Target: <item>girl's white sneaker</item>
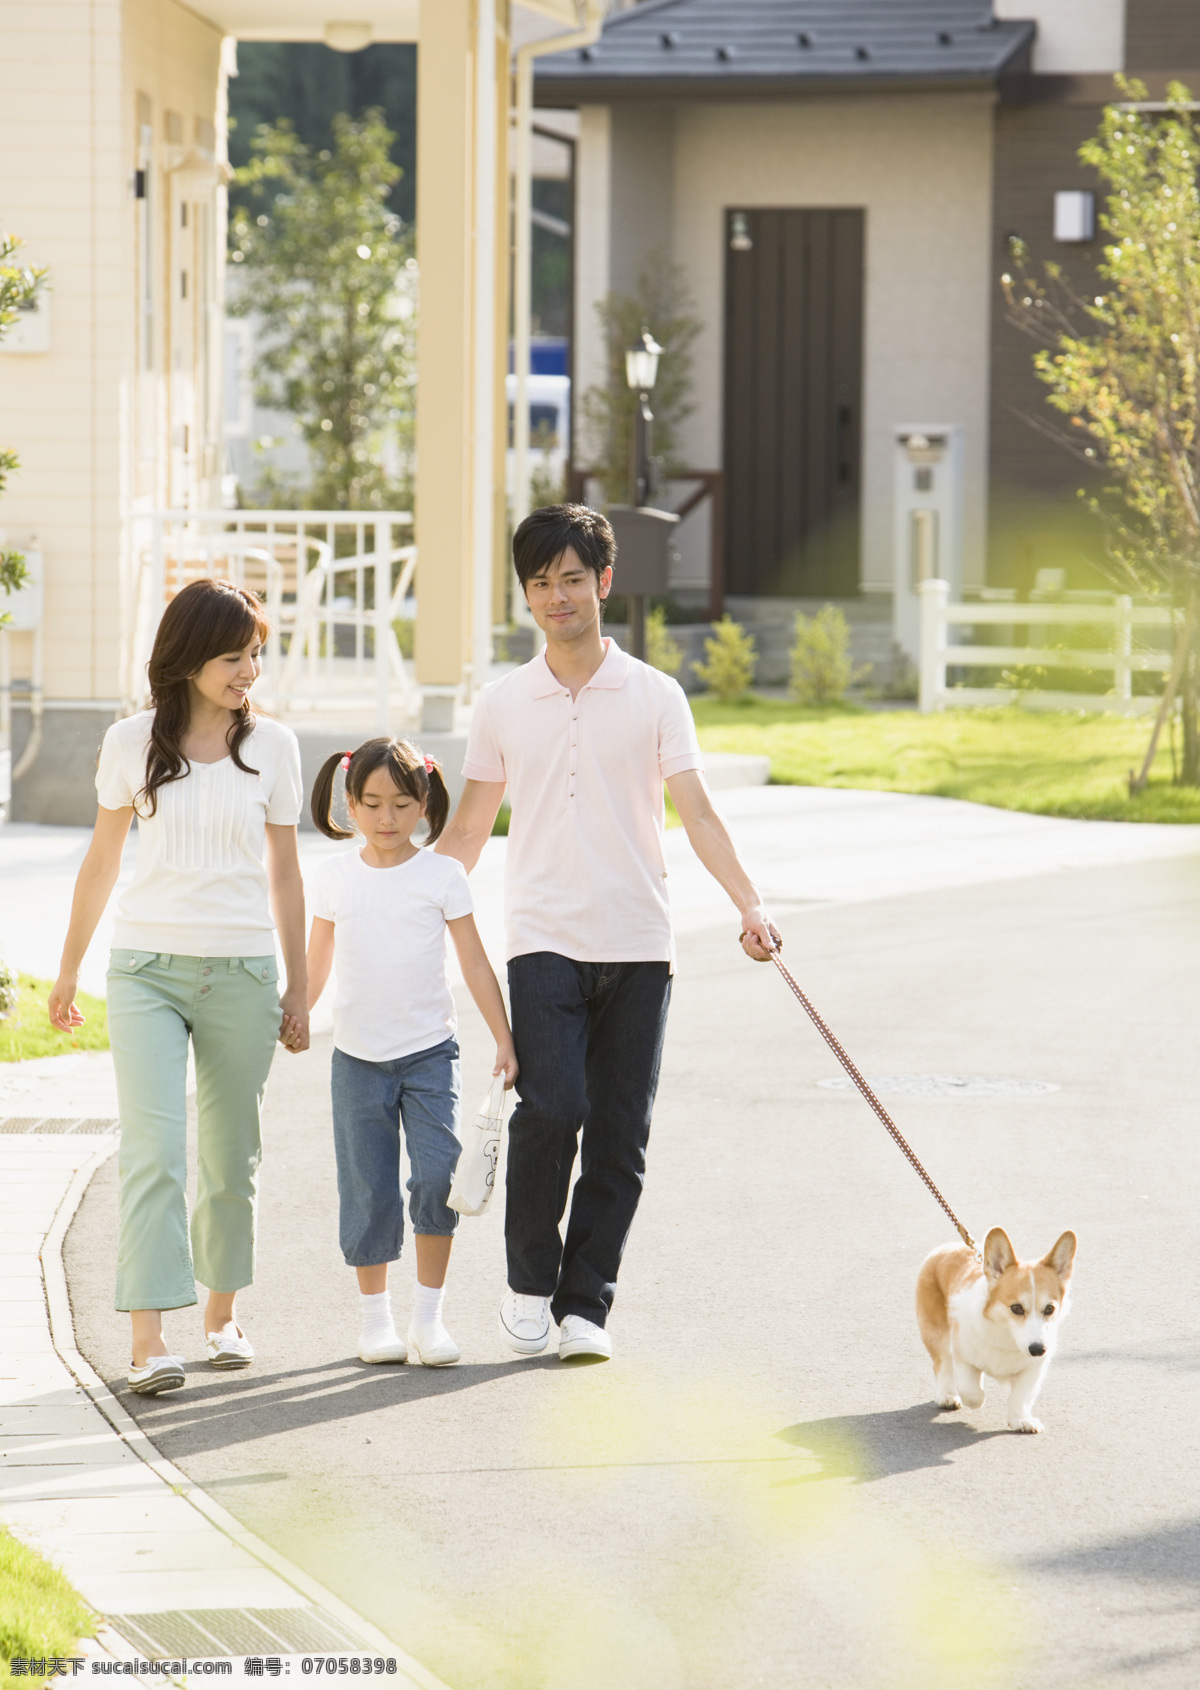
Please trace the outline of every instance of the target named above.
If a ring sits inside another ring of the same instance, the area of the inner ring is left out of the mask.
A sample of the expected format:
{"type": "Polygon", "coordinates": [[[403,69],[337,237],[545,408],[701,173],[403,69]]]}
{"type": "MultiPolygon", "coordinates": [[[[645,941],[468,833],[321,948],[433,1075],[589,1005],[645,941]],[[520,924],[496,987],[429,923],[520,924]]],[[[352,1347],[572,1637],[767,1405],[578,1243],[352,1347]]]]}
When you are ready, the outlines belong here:
{"type": "Polygon", "coordinates": [[[410,1325],[407,1337],[408,1348],[423,1365],[433,1367],[450,1365],[460,1360],[461,1354],[459,1347],[439,1319],[438,1321],[419,1327],[414,1320],[410,1325]]]}
{"type": "Polygon", "coordinates": [[[389,1321],[388,1326],[383,1329],[361,1334],[357,1352],[360,1360],[369,1364],[404,1363],[408,1357],[408,1349],[398,1334],[393,1323],[389,1321]]]}

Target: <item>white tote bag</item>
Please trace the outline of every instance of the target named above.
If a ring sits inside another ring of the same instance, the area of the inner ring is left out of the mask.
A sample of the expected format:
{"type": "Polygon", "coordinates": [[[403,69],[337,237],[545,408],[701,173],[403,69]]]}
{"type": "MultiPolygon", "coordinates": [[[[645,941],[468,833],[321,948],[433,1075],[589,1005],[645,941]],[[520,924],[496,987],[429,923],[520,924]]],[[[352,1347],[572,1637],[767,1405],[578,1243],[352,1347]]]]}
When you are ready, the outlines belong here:
{"type": "Polygon", "coordinates": [[[504,1076],[496,1076],[474,1119],[464,1132],[463,1142],[447,1204],[464,1216],[479,1216],[487,1209],[494,1191],[505,1103],[504,1076]]]}

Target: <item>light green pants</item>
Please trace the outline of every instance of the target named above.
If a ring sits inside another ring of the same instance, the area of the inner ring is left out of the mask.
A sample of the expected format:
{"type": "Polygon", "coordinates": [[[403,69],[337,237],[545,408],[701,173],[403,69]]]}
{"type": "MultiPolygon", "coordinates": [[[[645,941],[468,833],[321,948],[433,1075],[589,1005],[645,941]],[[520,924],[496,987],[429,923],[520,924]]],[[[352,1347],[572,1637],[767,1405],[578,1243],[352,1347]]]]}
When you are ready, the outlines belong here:
{"type": "Polygon", "coordinates": [[[121,1125],[119,1162],[120,1210],[116,1305],[118,1311],[171,1309],[196,1303],[196,1278],[211,1291],[231,1293],[253,1282],[258,1167],[261,1159],[260,1112],[281,1021],[276,958],[200,958],[124,950],[112,952],[108,977],[108,1026],[116,1075],[121,1125]],[[189,1036],[195,1051],[198,1118],[198,1190],[189,1243],[186,1140],[186,1081],[189,1036]]]}

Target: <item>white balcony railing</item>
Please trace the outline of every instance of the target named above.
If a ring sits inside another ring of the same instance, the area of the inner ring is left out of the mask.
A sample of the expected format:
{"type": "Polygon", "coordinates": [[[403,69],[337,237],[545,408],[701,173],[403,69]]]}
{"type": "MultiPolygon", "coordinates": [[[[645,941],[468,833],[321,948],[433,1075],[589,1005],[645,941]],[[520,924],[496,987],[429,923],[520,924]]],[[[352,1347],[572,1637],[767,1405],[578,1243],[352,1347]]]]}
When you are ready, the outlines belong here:
{"type": "Polygon", "coordinates": [[[168,601],[190,581],[207,575],[252,588],[263,600],[271,627],[256,695],[275,714],[370,712],[380,732],[418,716],[420,699],[412,669],[402,654],[393,624],[411,614],[416,563],[411,513],[260,510],[165,511],[143,515],[135,521],[137,604],[127,692],[138,703],[146,694],[146,665],[160,617],[168,601]]]}

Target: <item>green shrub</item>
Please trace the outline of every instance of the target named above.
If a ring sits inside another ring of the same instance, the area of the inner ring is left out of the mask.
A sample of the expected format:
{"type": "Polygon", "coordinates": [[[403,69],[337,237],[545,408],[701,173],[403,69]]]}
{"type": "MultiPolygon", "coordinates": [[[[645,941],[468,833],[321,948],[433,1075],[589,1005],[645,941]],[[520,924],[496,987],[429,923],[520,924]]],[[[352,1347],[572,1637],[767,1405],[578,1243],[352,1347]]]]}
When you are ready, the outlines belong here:
{"type": "Polygon", "coordinates": [[[754,675],[757,652],[754,638],[747,634],[743,627],[726,614],[720,621],[714,624],[712,636],[705,641],[706,664],[692,663],[693,670],[708,691],[721,701],[728,702],[742,697],[748,689],[754,675]]]}
{"type": "Polygon", "coordinates": [[[18,975],[0,958],[0,1020],[6,1019],[17,1006],[19,995],[18,975]]]}
{"type": "Polygon", "coordinates": [[[849,687],[866,674],[870,666],[856,672],[850,656],[850,629],[844,614],[837,606],[826,604],[812,619],[798,612],[794,622],[794,638],[790,653],[790,684],[792,694],[803,704],[823,704],[841,700],[849,687]]]}
{"type": "Polygon", "coordinates": [[[9,1680],[9,1663],[15,1658],[70,1658],[79,1639],[94,1634],[95,1621],[89,1609],[57,1568],[0,1528],[0,1680],[9,1680]]]}
{"type": "Polygon", "coordinates": [[[665,608],[660,605],[651,609],[646,616],[646,657],[650,665],[670,675],[677,674],[683,662],[683,650],[668,632],[665,608]]]}

